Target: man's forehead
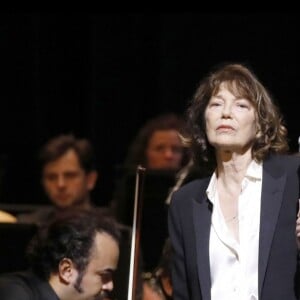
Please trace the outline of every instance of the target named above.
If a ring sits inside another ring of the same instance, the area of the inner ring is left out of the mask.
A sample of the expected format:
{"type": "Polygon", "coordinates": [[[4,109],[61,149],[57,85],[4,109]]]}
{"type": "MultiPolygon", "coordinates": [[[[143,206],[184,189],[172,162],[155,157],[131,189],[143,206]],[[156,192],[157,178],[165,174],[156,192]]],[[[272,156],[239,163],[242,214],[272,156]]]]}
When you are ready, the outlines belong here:
{"type": "Polygon", "coordinates": [[[45,171],[51,169],[62,168],[69,169],[71,168],[82,169],[82,168],[80,164],[79,158],[75,151],[71,149],[56,159],[48,162],[44,165],[43,170],[45,171]]]}

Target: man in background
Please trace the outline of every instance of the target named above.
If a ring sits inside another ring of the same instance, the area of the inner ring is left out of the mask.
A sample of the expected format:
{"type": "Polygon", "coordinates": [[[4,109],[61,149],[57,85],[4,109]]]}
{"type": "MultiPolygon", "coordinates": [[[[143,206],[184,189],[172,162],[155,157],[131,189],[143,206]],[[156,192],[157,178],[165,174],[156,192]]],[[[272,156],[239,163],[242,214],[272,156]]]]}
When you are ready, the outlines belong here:
{"type": "Polygon", "coordinates": [[[22,272],[13,272],[0,275],[0,294],[2,300],[14,300],[18,299],[39,300],[74,300],[107,299],[114,287],[113,278],[113,274],[117,267],[119,256],[119,245],[120,233],[114,220],[107,217],[99,218],[98,214],[91,211],[71,209],[55,217],[47,226],[39,226],[39,230],[29,245],[27,254],[30,265],[30,269],[22,272]]]}
{"type": "MultiPolygon", "coordinates": [[[[96,162],[94,150],[90,142],[86,139],[79,139],[72,135],[60,135],[51,139],[43,146],[39,155],[39,160],[41,168],[41,182],[44,190],[52,205],[48,207],[38,209],[30,213],[20,214],[17,217],[19,223],[33,223],[39,226],[49,222],[56,217],[70,209],[76,209],[96,212],[100,217],[105,216],[112,216],[110,208],[101,206],[101,207],[94,205],[91,197],[91,193],[96,184],[98,175],[96,168],[96,162]]],[[[115,275],[115,289],[114,293],[116,298],[123,300],[127,294],[130,257],[131,237],[131,228],[120,223],[117,224],[121,233],[121,239],[120,243],[122,250],[120,254],[119,265],[115,275]]]]}
{"type": "MultiPolygon", "coordinates": [[[[39,209],[31,213],[21,214],[17,216],[18,222],[35,223],[39,225],[52,219],[57,214],[70,207],[82,209],[94,209],[91,197],[91,192],[95,187],[98,175],[96,167],[94,150],[90,142],[86,139],[80,139],[70,134],[71,135],[60,135],[51,139],[43,146],[39,155],[39,159],[41,170],[41,183],[46,194],[53,206],[39,209]]],[[[104,213],[108,213],[108,209],[97,207],[104,213]]]]}

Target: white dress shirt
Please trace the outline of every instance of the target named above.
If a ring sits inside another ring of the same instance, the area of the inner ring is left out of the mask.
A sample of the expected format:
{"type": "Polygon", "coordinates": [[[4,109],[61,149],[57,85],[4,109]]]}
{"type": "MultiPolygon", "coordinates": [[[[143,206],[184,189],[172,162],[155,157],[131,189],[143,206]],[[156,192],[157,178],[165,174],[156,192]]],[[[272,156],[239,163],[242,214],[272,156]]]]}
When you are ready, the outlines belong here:
{"type": "Polygon", "coordinates": [[[242,182],[242,186],[241,193],[238,200],[238,217],[226,222],[238,222],[239,232],[239,242],[234,238],[232,233],[228,229],[220,207],[218,193],[216,187],[216,174],[214,173],[210,181],[207,191],[208,198],[213,204],[212,220],[209,249],[211,278],[211,300],[258,300],[258,258],[261,196],[262,180],[262,165],[252,161],[247,170],[245,177],[242,182]]]}

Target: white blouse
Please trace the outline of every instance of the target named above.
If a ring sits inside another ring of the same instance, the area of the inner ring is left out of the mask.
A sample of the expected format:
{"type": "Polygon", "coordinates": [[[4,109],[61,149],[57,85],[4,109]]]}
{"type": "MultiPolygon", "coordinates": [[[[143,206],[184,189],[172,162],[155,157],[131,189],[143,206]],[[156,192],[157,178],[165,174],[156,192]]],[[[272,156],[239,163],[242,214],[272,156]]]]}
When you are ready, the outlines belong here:
{"type": "Polygon", "coordinates": [[[242,190],[238,202],[238,217],[236,220],[232,219],[232,222],[239,222],[239,242],[235,239],[227,227],[220,207],[218,193],[216,189],[216,174],[214,173],[210,181],[207,191],[208,199],[213,203],[212,222],[211,227],[209,248],[211,279],[211,300],[258,300],[258,260],[259,238],[261,197],[262,181],[262,165],[252,161],[247,170],[245,177],[242,182],[242,190]]]}

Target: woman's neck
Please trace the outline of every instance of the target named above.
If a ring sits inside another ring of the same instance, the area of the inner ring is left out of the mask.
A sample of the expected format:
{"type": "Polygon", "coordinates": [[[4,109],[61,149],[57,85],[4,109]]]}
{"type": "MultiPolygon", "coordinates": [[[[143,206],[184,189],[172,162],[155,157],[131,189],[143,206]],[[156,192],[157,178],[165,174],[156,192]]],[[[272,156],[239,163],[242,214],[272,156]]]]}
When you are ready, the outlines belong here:
{"type": "Polygon", "coordinates": [[[232,178],[232,179],[240,181],[244,178],[246,172],[252,160],[251,152],[250,151],[242,154],[231,152],[222,152],[217,154],[217,177],[219,178],[223,178],[224,180],[224,177],[228,179],[232,178]]]}

